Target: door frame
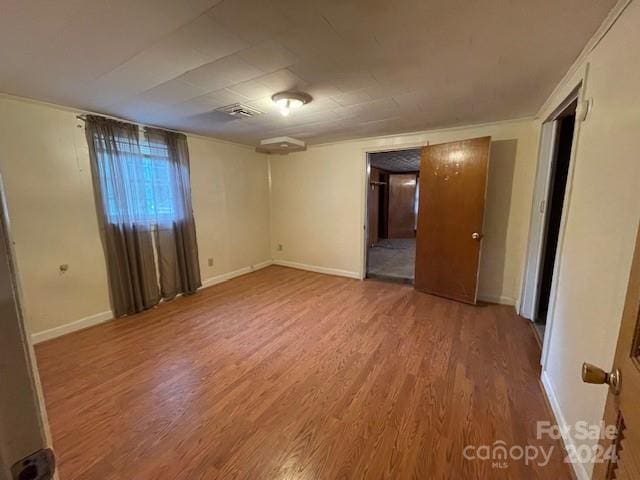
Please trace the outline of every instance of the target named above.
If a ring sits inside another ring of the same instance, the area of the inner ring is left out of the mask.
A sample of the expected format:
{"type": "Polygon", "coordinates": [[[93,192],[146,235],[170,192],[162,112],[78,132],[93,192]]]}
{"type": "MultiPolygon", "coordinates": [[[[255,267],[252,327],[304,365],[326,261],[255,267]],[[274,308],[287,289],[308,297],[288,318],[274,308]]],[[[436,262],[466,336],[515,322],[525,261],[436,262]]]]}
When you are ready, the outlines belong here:
{"type": "Polygon", "coordinates": [[[576,113],[568,171],[555,259],[553,269],[546,325],[541,354],[540,363],[544,370],[547,361],[555,316],[558,291],[558,280],[560,276],[567,220],[571,205],[573,183],[581,126],[586,119],[590,105],[586,98],[586,90],[589,65],[587,62],[582,72],[568,88],[570,93],[557,103],[552,112],[541,124],[535,189],[533,193],[527,249],[521,284],[520,299],[517,313],[533,322],[535,318],[531,306],[533,297],[536,305],[542,271],[540,264],[544,250],[544,240],[548,211],[545,207],[544,215],[539,215],[539,205],[534,204],[534,200],[542,195],[547,195],[550,187],[551,175],[547,174],[545,181],[538,181],[538,175],[545,171],[541,169],[542,162],[546,162],[548,168],[553,160],[556,152],[556,146],[550,143],[556,141],[557,135],[545,135],[545,125],[556,122],[561,114],[573,101],[577,100],[576,113]],[[532,234],[535,230],[538,234],[535,239],[532,234]]]}
{"type": "MultiPolygon", "coordinates": [[[[6,426],[15,425],[16,420],[37,417],[24,433],[21,443],[15,445],[0,438],[0,442],[7,442],[1,446],[6,447],[9,454],[26,456],[35,452],[25,450],[29,446],[33,449],[52,448],[52,439],[49,426],[46,408],[29,327],[25,319],[24,296],[22,290],[12,235],[3,179],[0,172],[0,242],[4,243],[6,254],[0,258],[6,265],[13,294],[15,314],[8,321],[0,331],[0,335],[9,335],[9,342],[17,347],[9,359],[9,365],[24,373],[14,379],[15,383],[6,385],[4,390],[0,389],[0,397],[8,400],[1,403],[9,408],[0,410],[0,418],[6,426]],[[13,387],[19,388],[21,392],[18,404],[9,393],[13,387]],[[13,420],[4,421],[7,417],[13,420]]],[[[0,477],[11,468],[12,464],[23,458],[4,458],[0,455],[0,477]]],[[[58,479],[57,469],[52,476],[54,480],[58,479]]]]}
{"type": "Polygon", "coordinates": [[[363,160],[361,164],[363,169],[363,175],[364,180],[362,184],[361,198],[363,199],[363,206],[361,210],[361,218],[363,227],[361,231],[361,240],[360,244],[362,249],[361,254],[362,261],[359,274],[361,280],[366,279],[368,262],[368,232],[369,228],[368,215],[368,192],[370,177],[370,170],[369,153],[375,153],[393,151],[398,151],[419,149],[430,144],[427,140],[419,143],[412,142],[375,147],[367,147],[362,149],[362,156],[363,160]]]}
{"type": "Polygon", "coordinates": [[[553,119],[542,124],[539,146],[539,160],[536,173],[529,229],[529,235],[526,261],[523,278],[519,314],[524,317],[534,322],[537,315],[542,274],[542,262],[546,244],[547,229],[549,217],[548,202],[552,178],[552,167],[557,151],[557,137],[558,121],[553,119]]]}

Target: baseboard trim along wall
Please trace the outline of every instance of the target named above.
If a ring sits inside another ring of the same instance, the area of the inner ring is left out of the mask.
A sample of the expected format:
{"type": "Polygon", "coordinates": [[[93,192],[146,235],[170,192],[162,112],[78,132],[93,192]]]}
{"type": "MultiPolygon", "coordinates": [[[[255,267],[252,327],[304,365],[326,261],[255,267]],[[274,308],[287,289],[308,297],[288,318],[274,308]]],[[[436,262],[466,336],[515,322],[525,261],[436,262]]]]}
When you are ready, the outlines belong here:
{"type": "MultiPolygon", "coordinates": [[[[544,392],[552,409],[557,424],[560,429],[562,435],[562,439],[566,448],[576,448],[577,446],[568,432],[572,429],[567,428],[567,423],[563,414],[553,387],[551,380],[544,370],[541,377],[544,392]]],[[[578,480],[589,480],[590,477],[583,463],[571,463],[572,466],[578,480]]]]}
{"type": "MultiPolygon", "coordinates": [[[[360,273],[356,272],[332,268],[318,266],[283,260],[267,260],[260,263],[229,272],[218,275],[205,279],[201,288],[207,288],[229,280],[261,269],[273,264],[287,267],[319,273],[357,279],[361,279],[360,273]]],[[[87,328],[113,319],[113,315],[111,311],[106,311],[79,319],[70,323],[32,334],[31,339],[33,344],[40,343],[69,333],[87,328]]],[[[486,302],[502,304],[511,306],[515,305],[515,300],[509,297],[501,296],[483,295],[479,295],[479,299],[486,302]]]]}
{"type": "Polygon", "coordinates": [[[203,281],[202,288],[206,288],[226,281],[237,277],[266,267],[272,264],[274,262],[272,260],[268,260],[263,262],[236,270],[211,277],[203,281]]]}
{"type": "MultiPolygon", "coordinates": [[[[105,311],[97,314],[82,318],[73,322],[36,333],[31,334],[31,338],[32,344],[36,344],[96,325],[109,321],[113,319],[113,313],[110,311],[105,311]]],[[[245,274],[264,268],[272,264],[272,260],[268,260],[257,264],[230,272],[211,277],[203,281],[202,288],[206,288],[245,274]]]]}
{"type": "Polygon", "coordinates": [[[339,276],[357,279],[361,279],[360,273],[356,272],[349,271],[331,268],[312,265],[294,262],[283,260],[273,260],[273,264],[276,265],[282,266],[325,274],[339,276]]]}
{"type": "Polygon", "coordinates": [[[489,303],[499,304],[503,305],[514,306],[516,305],[516,299],[506,296],[501,296],[486,294],[478,294],[478,300],[489,303]]]}
{"type": "MultiPolygon", "coordinates": [[[[273,259],[273,264],[292,268],[326,274],[358,279],[362,279],[361,275],[357,272],[337,269],[282,260],[273,259]]],[[[500,296],[488,294],[479,294],[478,299],[485,302],[512,306],[516,306],[516,299],[506,296],[500,296]]]]}
{"type": "Polygon", "coordinates": [[[32,343],[35,344],[61,336],[75,331],[84,329],[113,319],[113,315],[112,311],[105,311],[100,313],[85,317],[75,321],[56,327],[32,334],[31,337],[32,343]]]}

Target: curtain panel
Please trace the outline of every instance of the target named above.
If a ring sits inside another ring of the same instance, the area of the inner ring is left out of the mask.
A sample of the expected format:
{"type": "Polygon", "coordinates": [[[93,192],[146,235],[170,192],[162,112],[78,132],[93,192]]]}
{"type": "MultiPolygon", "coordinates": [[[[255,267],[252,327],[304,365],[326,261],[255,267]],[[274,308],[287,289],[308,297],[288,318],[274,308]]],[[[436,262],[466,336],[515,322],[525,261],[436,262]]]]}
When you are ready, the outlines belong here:
{"type": "Polygon", "coordinates": [[[176,199],[177,211],[172,221],[164,223],[160,221],[157,225],[156,237],[158,253],[161,290],[163,298],[173,298],[179,293],[194,293],[201,285],[195,223],[192,211],[190,183],[190,168],[188,147],[186,136],[178,133],[155,129],[147,128],[144,133],[149,145],[166,145],[173,181],[171,185],[171,195],[176,199]]]}
{"type": "Polygon", "coordinates": [[[117,317],[142,311],[157,304],[161,299],[170,299],[181,293],[194,293],[201,284],[194,221],[191,204],[188,149],[185,135],[148,128],[141,139],[138,126],[90,114],[86,119],[86,133],[89,149],[97,211],[105,252],[113,313],[117,317]]]}

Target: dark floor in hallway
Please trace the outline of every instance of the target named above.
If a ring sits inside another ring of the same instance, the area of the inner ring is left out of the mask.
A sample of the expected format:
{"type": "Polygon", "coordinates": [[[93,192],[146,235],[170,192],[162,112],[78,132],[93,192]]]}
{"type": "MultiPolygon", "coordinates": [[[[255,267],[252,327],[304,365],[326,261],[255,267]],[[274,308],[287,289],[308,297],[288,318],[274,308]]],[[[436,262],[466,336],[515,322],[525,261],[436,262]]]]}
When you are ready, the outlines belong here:
{"type": "Polygon", "coordinates": [[[372,276],[400,280],[405,280],[409,283],[413,283],[415,275],[415,238],[410,239],[380,239],[378,243],[369,248],[368,263],[367,274],[372,276]]]}

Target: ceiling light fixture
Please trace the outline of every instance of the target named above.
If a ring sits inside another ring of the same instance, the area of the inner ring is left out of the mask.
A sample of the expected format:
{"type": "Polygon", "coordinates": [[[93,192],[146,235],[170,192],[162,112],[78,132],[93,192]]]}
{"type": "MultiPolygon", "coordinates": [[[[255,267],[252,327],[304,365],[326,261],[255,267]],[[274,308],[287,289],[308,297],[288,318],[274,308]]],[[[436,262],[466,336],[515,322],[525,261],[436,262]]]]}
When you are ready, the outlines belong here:
{"type": "Polygon", "coordinates": [[[272,97],[273,102],[279,107],[280,111],[283,116],[288,116],[291,110],[296,109],[310,102],[313,99],[310,95],[302,92],[286,91],[274,94],[272,97]]]}

